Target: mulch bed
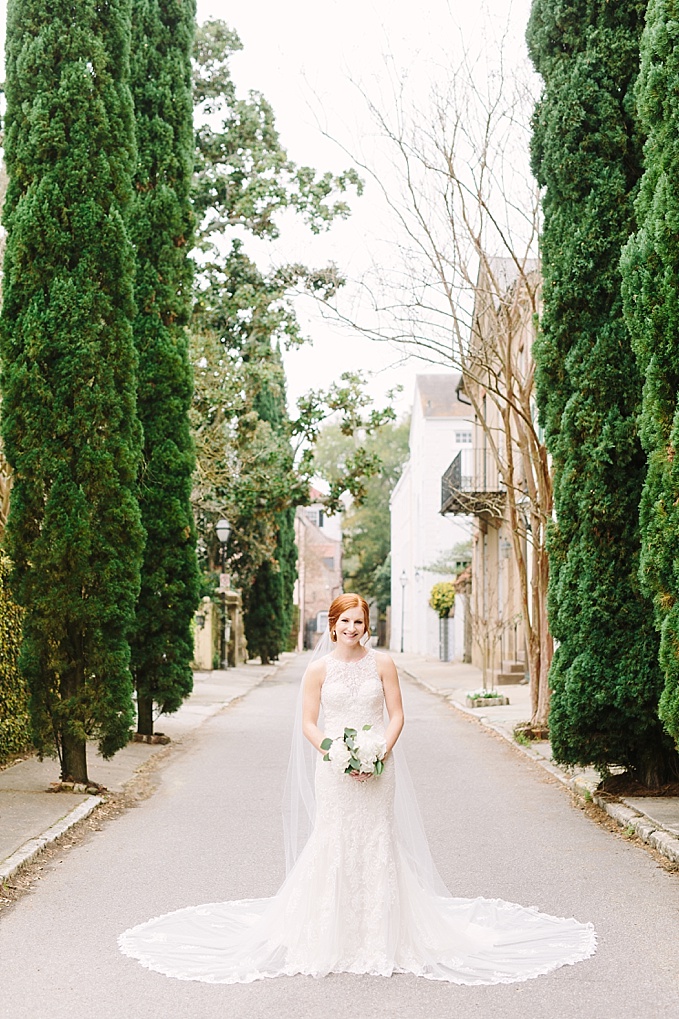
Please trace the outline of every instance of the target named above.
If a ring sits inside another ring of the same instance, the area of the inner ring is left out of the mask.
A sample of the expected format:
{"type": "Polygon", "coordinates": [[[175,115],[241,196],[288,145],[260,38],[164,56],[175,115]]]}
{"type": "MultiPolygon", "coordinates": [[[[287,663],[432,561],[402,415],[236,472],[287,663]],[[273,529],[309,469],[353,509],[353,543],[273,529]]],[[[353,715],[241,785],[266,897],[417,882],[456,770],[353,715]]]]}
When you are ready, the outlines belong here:
{"type": "Polygon", "coordinates": [[[679,797],[679,781],[664,784],[655,788],[645,786],[628,774],[611,775],[599,785],[598,790],[616,797],[679,797]]]}

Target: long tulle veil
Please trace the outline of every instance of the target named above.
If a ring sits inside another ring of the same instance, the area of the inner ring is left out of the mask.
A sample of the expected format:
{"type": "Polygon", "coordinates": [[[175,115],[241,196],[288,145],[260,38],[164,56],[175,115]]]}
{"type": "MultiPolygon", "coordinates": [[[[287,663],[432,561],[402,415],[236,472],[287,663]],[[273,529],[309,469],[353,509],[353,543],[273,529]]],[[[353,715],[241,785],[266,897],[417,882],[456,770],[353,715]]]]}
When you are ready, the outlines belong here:
{"type": "MultiPolygon", "coordinates": [[[[291,871],[306,843],[314,826],[316,806],[314,777],[318,753],[304,736],[302,730],[302,709],[304,684],[309,666],[331,652],[334,646],[327,628],[315,649],[300,684],[296,701],[291,748],[283,800],[283,821],[287,875],[291,871]]],[[[392,754],[396,772],[396,789],[394,807],[398,838],[412,868],[423,886],[440,895],[450,895],[432,860],[412,781],[399,740],[392,754]]],[[[322,711],[317,725],[323,728],[322,711]]],[[[367,634],[362,642],[367,644],[371,635],[367,634]]]]}

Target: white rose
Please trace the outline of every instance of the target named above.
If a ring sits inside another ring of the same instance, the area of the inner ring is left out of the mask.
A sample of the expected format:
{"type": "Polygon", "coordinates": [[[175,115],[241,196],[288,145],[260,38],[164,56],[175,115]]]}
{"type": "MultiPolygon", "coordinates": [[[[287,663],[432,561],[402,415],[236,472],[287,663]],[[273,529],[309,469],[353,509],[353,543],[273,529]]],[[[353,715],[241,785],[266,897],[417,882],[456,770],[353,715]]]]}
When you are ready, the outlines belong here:
{"type": "Polygon", "coordinates": [[[360,770],[365,773],[372,773],[374,770],[374,765],[377,760],[384,756],[386,749],[386,744],[383,738],[369,731],[360,733],[359,742],[356,753],[360,763],[360,770]]]}
{"type": "Polygon", "coordinates": [[[333,742],[328,752],[330,761],[335,768],[339,771],[344,772],[348,766],[351,755],[350,751],[347,747],[342,738],[336,738],[333,742]]]}

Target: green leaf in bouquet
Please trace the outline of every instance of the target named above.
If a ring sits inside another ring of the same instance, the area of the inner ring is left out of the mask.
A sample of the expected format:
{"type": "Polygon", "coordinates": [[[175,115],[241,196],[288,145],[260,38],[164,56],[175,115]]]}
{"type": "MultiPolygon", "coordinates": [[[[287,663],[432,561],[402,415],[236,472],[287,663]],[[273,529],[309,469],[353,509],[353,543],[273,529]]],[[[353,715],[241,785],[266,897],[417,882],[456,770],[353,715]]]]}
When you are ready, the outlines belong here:
{"type": "Polygon", "coordinates": [[[344,743],[345,741],[346,746],[352,751],[356,749],[356,744],[354,740],[348,737],[346,737],[344,743]]]}
{"type": "Polygon", "coordinates": [[[326,753],[323,757],[322,759],[325,761],[330,761],[330,757],[328,753],[326,753]]]}
{"type": "Polygon", "coordinates": [[[371,724],[367,724],[362,727],[362,731],[367,731],[371,729],[372,727],[372,725],[371,724]]]}
{"type": "Polygon", "coordinates": [[[345,727],[344,731],[344,735],[345,739],[349,737],[353,738],[357,736],[357,730],[349,727],[345,727]]]}
{"type": "Polygon", "coordinates": [[[327,751],[331,748],[333,741],[327,737],[323,739],[320,745],[320,748],[327,751]]]}
{"type": "Polygon", "coordinates": [[[375,766],[374,770],[376,775],[380,775],[384,769],[384,765],[382,761],[378,760],[375,764],[375,766]]]}

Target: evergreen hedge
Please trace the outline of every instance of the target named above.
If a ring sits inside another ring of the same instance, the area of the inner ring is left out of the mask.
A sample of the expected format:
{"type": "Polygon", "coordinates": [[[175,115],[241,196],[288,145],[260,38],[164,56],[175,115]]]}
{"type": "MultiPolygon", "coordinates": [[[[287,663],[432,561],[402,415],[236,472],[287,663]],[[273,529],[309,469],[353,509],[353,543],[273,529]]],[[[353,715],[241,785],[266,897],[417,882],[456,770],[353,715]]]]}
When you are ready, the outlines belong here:
{"type": "Polygon", "coordinates": [[[633,97],[646,2],[611,3],[604,0],[535,0],[527,33],[531,58],[545,85],[535,113],[532,152],[534,172],[545,193],[543,238],[544,310],[535,349],[538,404],[554,466],[556,522],[550,534],[549,624],[558,643],[550,675],[553,688],[549,731],[556,760],[569,765],[593,765],[604,772],[612,765],[623,765],[651,784],[665,775],[673,757],[656,714],[662,679],[657,662],[658,644],[649,604],[641,592],[638,577],[640,535],[638,510],[646,464],[637,433],[642,381],[622,312],[620,252],[634,226],[633,197],[641,175],[641,148],[633,97]]]}
{"type": "Polygon", "coordinates": [[[13,599],[9,590],[10,560],[0,552],[0,762],[4,761],[11,755],[25,750],[31,744],[27,686],[18,668],[18,660],[21,638],[22,612],[13,599]]]}
{"type": "Polygon", "coordinates": [[[676,189],[679,176],[679,4],[670,0],[650,0],[641,47],[641,71],[635,89],[639,120],[646,134],[645,170],[636,204],[638,231],[629,241],[622,257],[624,307],[639,364],[645,378],[640,431],[649,464],[641,502],[642,548],[640,575],[644,588],[653,599],[657,627],[660,632],[660,657],[664,680],[659,712],[674,740],[679,742],[679,530],[679,403],[679,196],[676,189]]]}

